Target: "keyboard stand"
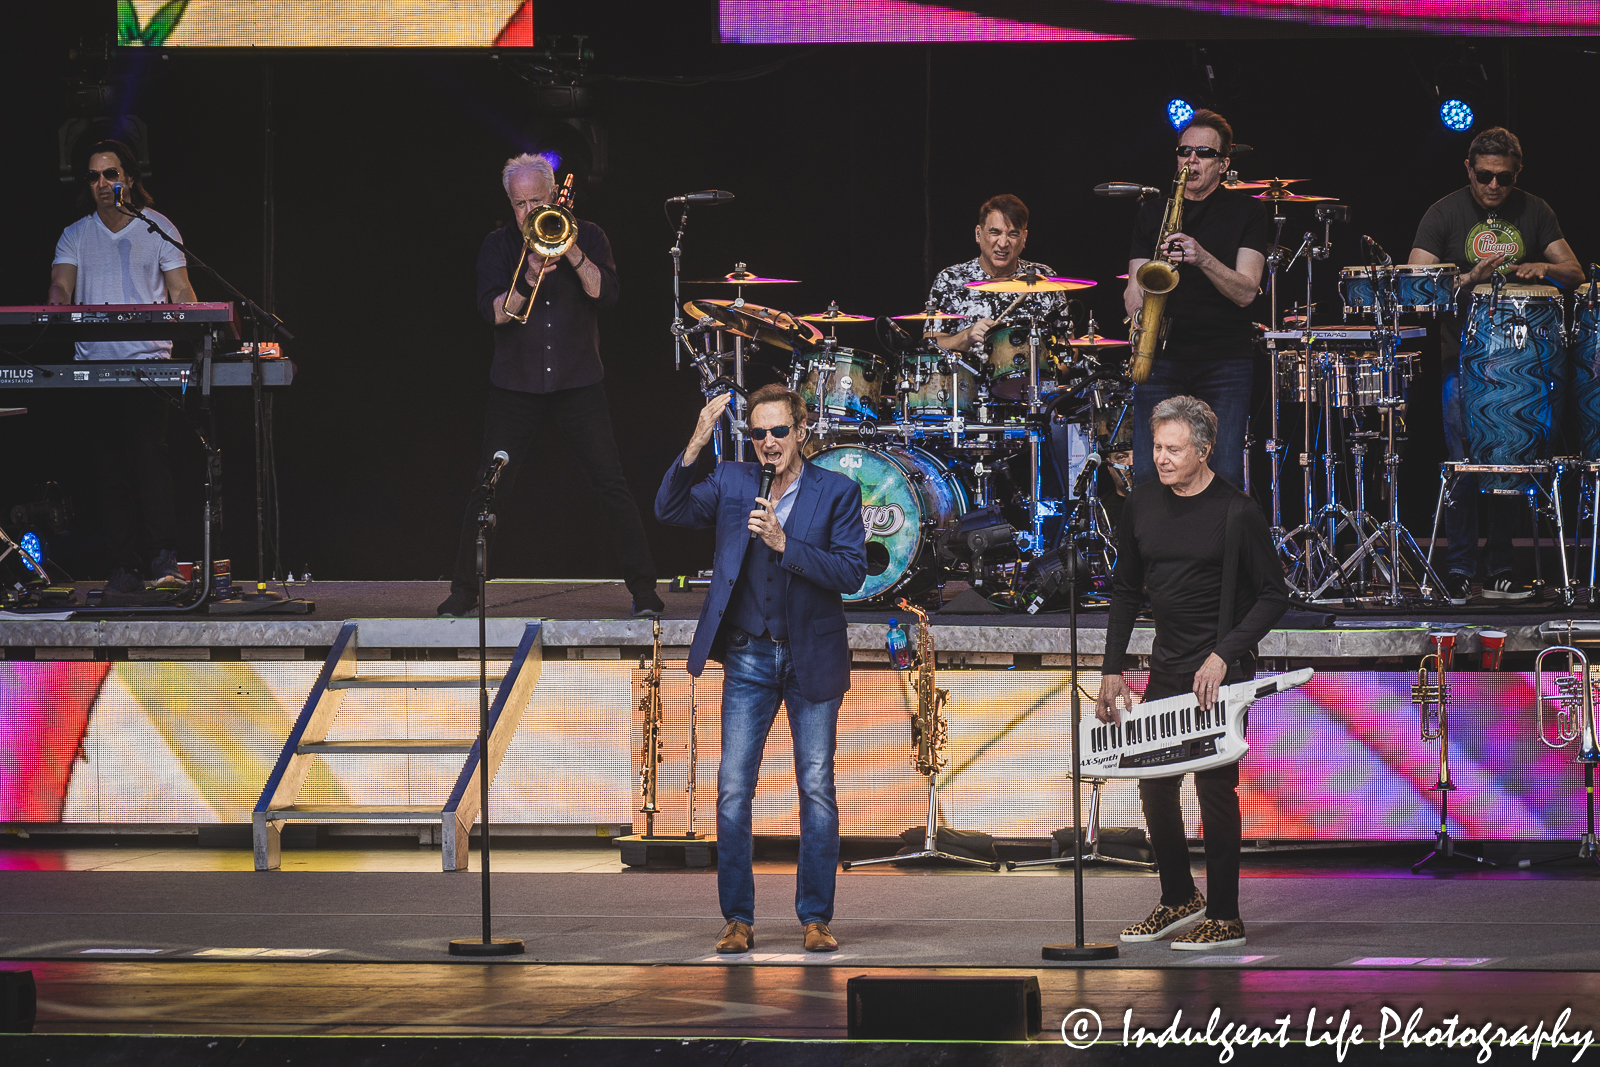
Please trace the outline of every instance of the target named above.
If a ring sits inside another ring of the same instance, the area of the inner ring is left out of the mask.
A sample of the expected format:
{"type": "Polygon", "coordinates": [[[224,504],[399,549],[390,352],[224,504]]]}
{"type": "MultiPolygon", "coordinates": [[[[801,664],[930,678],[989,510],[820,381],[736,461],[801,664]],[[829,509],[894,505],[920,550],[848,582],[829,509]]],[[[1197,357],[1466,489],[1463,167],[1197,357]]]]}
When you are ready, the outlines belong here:
{"type": "Polygon", "coordinates": [[[847,871],[856,867],[916,860],[930,860],[943,861],[961,865],[986,868],[991,871],[999,871],[1002,866],[1000,861],[986,861],[942,852],[937,847],[937,799],[936,788],[937,774],[928,775],[929,799],[923,850],[858,861],[845,861],[841,863],[842,869],[847,871]]]}
{"type": "MultiPolygon", "coordinates": [[[[1100,789],[1107,779],[1091,778],[1091,794],[1087,819],[1088,824],[1085,843],[1088,850],[1081,855],[1084,863],[1101,863],[1124,866],[1150,872],[1157,870],[1157,863],[1140,861],[1105,855],[1099,852],[1100,810],[1100,789]]],[[[1046,859],[1006,862],[1007,871],[1026,867],[1055,866],[1073,863],[1076,859],[1071,853],[1046,859]]]]}

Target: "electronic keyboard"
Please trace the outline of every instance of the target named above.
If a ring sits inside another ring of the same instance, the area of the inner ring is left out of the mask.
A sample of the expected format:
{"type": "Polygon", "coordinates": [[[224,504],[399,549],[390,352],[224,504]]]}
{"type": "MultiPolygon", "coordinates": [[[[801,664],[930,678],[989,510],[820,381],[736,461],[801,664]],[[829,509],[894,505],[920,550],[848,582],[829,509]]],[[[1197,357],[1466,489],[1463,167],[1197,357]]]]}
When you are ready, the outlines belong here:
{"type": "MultiPolygon", "coordinates": [[[[115,387],[143,388],[150,386],[176,387],[201,386],[197,364],[184,360],[151,359],[136,361],[78,361],[73,363],[32,366],[0,365],[0,390],[15,388],[92,388],[115,387]]],[[[252,363],[249,359],[214,359],[211,364],[213,387],[251,386],[252,363]]],[[[271,387],[291,385],[295,375],[295,365],[285,357],[261,360],[263,386],[271,387]]]]}
{"type": "Polygon", "coordinates": [[[1314,671],[1309,668],[1221,687],[1210,710],[1203,710],[1194,692],[1137,704],[1123,712],[1121,722],[1108,725],[1088,714],[1079,723],[1080,763],[1084,778],[1121,779],[1167,776],[1205,770],[1238,762],[1250,748],[1245,738],[1245,712],[1255,700],[1299,686],[1312,678],[1314,671]]]}
{"type": "Polygon", "coordinates": [[[185,304],[133,304],[0,306],[0,340],[12,343],[42,339],[82,341],[137,340],[169,340],[198,338],[210,333],[231,338],[240,337],[236,305],[229,301],[185,304]]]}

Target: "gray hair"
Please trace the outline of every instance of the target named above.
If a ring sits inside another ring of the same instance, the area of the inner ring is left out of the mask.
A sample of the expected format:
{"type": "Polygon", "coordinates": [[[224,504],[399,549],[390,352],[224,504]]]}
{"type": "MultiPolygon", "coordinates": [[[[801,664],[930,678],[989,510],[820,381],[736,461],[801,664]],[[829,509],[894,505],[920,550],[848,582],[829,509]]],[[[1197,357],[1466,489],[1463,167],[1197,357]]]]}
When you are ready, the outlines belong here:
{"type": "Polygon", "coordinates": [[[511,195],[511,184],[514,177],[523,176],[534,176],[544,180],[547,190],[554,190],[556,183],[554,169],[549,159],[543,155],[523,153],[506,161],[502,171],[502,183],[508,199],[511,195]]]}
{"type": "Polygon", "coordinates": [[[1152,432],[1157,425],[1166,422],[1180,422],[1188,428],[1192,444],[1199,451],[1209,454],[1214,447],[1217,437],[1217,419],[1211,407],[1203,401],[1191,396],[1174,396],[1162,401],[1155,406],[1150,417],[1152,432]]]}

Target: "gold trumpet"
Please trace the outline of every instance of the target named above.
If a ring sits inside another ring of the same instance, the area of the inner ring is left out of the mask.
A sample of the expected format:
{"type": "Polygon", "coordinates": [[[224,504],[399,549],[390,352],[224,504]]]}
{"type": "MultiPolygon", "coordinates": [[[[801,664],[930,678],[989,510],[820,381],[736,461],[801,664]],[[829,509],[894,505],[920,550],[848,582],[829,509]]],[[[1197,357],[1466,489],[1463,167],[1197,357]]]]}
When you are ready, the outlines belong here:
{"type": "Polygon", "coordinates": [[[1441,740],[1439,778],[1434,790],[1448,791],[1457,788],[1451,781],[1448,757],[1448,708],[1451,702],[1450,686],[1446,680],[1448,660],[1453,656],[1455,634],[1435,634],[1429,636],[1437,651],[1421,657],[1417,680],[1412,689],[1411,699],[1420,709],[1420,736],[1423,741],[1441,740]],[[1430,669],[1437,677],[1437,682],[1429,682],[1430,669]]]}
{"type": "Polygon", "coordinates": [[[1600,763],[1600,746],[1597,742],[1595,725],[1593,687],[1585,654],[1575,647],[1558,645],[1547,648],[1539,653],[1535,663],[1536,719],[1536,736],[1547,748],[1560,749],[1575,741],[1580,742],[1575,762],[1590,764],[1600,763]],[[1553,653],[1565,653],[1567,657],[1566,673],[1557,679],[1557,693],[1546,695],[1543,688],[1543,660],[1553,653]],[[1557,703],[1554,723],[1556,740],[1549,739],[1544,730],[1543,713],[1546,700],[1557,703]]]}
{"type": "Polygon", "coordinates": [[[518,280],[524,273],[530,251],[541,258],[541,268],[555,258],[565,255],[577,237],[578,224],[571,208],[573,175],[568,174],[553,203],[539,206],[527,215],[521,226],[524,243],[518,265],[512,276],[512,286],[504,298],[503,309],[510,319],[520,324],[526,324],[543,278],[543,271],[536,277],[533,288],[520,314],[510,311],[510,302],[518,280]]]}
{"type": "Polygon", "coordinates": [[[1143,291],[1141,308],[1130,324],[1132,347],[1128,375],[1137,384],[1148,380],[1156,353],[1164,342],[1168,323],[1164,316],[1164,307],[1167,296],[1179,283],[1179,273],[1168,257],[1168,241],[1173,234],[1181,231],[1185,191],[1193,160],[1186,159],[1174,181],[1173,192],[1169,200],[1151,259],[1141,265],[1135,273],[1134,279],[1143,291]]]}

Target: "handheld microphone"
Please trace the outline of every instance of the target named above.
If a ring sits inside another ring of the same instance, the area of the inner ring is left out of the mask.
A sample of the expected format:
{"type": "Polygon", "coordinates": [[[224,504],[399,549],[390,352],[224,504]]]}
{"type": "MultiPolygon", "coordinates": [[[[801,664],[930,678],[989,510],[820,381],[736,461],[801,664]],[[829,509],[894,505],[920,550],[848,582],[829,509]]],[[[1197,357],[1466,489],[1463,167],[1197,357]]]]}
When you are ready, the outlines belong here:
{"type": "Polygon", "coordinates": [[[484,485],[492,493],[496,487],[498,479],[510,459],[509,454],[503,450],[495,452],[489,463],[484,476],[484,485]]]}
{"type": "MultiPolygon", "coordinates": [[[[764,499],[768,499],[775,475],[775,466],[770,463],[762,465],[760,487],[757,496],[764,499]]],[[[750,540],[755,541],[759,535],[753,530],[750,535],[750,540]]]]}
{"type": "Polygon", "coordinates": [[[1392,259],[1378,242],[1368,235],[1363,235],[1362,239],[1375,265],[1392,265],[1392,259]]]}
{"type": "Polygon", "coordinates": [[[114,182],[112,187],[114,207],[121,209],[123,202],[123,186],[121,182],[114,182]]]}
{"type": "Polygon", "coordinates": [[[1095,194],[1106,197],[1122,198],[1131,197],[1139,197],[1159,195],[1161,191],[1157,188],[1142,185],[1138,183],[1120,182],[1107,182],[1094,187],[1095,194]]]}
{"type": "Polygon", "coordinates": [[[733,193],[722,190],[705,190],[667,199],[667,203],[698,204],[716,205],[730,201],[735,198],[733,193]]]}

